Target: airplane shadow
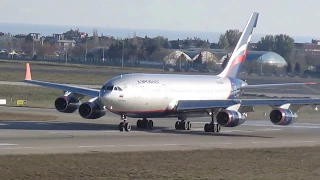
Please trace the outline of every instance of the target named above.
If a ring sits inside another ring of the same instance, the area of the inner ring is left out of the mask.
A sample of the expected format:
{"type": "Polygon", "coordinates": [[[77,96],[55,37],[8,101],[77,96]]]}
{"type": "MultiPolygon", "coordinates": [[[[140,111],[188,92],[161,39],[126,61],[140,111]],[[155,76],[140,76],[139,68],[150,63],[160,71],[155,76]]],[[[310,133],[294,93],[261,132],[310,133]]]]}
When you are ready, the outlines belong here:
{"type": "Polygon", "coordinates": [[[205,132],[189,130],[179,130],[171,129],[167,127],[160,127],[158,126],[153,128],[153,130],[151,130],[137,129],[136,126],[132,126],[133,131],[142,131],[150,133],[169,134],[183,135],[184,134],[192,135],[211,136],[230,137],[243,137],[262,138],[275,138],[273,137],[267,136],[251,135],[247,134],[225,133],[222,131],[218,133],[209,132],[205,132]]]}
{"type": "MultiPolygon", "coordinates": [[[[118,124],[97,123],[83,122],[72,122],[52,121],[48,122],[44,121],[35,122],[35,121],[30,122],[28,121],[0,121],[0,129],[15,130],[37,130],[41,131],[46,130],[62,130],[77,131],[83,130],[92,131],[97,130],[104,131],[108,131],[118,130],[118,124]]],[[[134,125],[132,125],[132,131],[137,131],[158,134],[174,134],[181,135],[185,134],[190,135],[212,136],[229,137],[241,137],[264,138],[273,138],[273,137],[254,135],[234,133],[224,133],[223,131],[219,133],[212,133],[197,131],[185,131],[177,130],[166,127],[156,126],[151,130],[139,129],[134,125]]]]}
{"type": "Polygon", "coordinates": [[[102,124],[98,123],[78,122],[67,122],[57,121],[51,122],[53,121],[47,122],[43,121],[39,122],[17,121],[14,122],[10,121],[0,121],[0,129],[22,130],[68,130],[72,131],[83,130],[89,130],[87,131],[94,130],[114,130],[118,129],[118,125],[114,124],[102,124]]]}

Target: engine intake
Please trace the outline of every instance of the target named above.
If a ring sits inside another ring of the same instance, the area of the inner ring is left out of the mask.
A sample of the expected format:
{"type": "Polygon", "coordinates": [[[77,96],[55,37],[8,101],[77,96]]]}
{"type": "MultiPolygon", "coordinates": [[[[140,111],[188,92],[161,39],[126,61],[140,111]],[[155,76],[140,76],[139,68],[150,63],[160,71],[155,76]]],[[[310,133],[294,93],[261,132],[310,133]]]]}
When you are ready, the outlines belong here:
{"type": "Polygon", "coordinates": [[[60,96],[62,97],[58,97],[55,101],[55,107],[57,111],[65,113],[71,113],[75,112],[78,108],[80,104],[80,101],[76,98],[69,96],[60,96]]]}
{"type": "Polygon", "coordinates": [[[79,108],[79,112],[80,116],[86,119],[96,119],[101,117],[105,115],[106,113],[106,112],[100,104],[95,102],[84,102],[86,103],[82,103],[79,108]]]}
{"type": "Polygon", "coordinates": [[[289,125],[297,121],[298,119],[298,115],[296,113],[289,109],[276,108],[270,112],[270,119],[273,124],[278,125],[284,126],[289,125]]]}
{"type": "Polygon", "coordinates": [[[246,116],[242,115],[241,113],[237,111],[227,110],[222,110],[216,115],[217,123],[220,125],[224,127],[235,127],[240,125],[244,123],[246,119],[246,116]]]}

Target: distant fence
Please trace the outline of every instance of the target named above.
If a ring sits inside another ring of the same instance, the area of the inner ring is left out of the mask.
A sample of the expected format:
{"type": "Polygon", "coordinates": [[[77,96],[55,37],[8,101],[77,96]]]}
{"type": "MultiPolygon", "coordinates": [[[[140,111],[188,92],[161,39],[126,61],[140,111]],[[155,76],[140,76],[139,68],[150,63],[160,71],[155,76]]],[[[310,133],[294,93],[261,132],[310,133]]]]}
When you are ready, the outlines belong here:
{"type": "MultiPolygon", "coordinates": [[[[175,66],[169,65],[165,65],[164,62],[146,61],[132,61],[124,60],[123,63],[121,59],[112,59],[104,60],[101,58],[70,58],[66,59],[66,58],[61,56],[57,57],[50,56],[40,57],[22,56],[24,57],[18,56],[17,56],[0,55],[0,59],[18,60],[25,61],[39,61],[50,62],[59,63],[78,64],[93,65],[110,66],[114,66],[121,67],[122,65],[125,67],[134,67],[149,68],[153,68],[167,70],[171,68],[176,69],[180,69],[179,65],[175,66]]],[[[198,69],[207,69],[206,65],[204,64],[186,63],[182,65],[181,64],[181,69],[191,69],[189,68],[198,69]]],[[[207,68],[210,69],[212,68],[207,68]]]]}

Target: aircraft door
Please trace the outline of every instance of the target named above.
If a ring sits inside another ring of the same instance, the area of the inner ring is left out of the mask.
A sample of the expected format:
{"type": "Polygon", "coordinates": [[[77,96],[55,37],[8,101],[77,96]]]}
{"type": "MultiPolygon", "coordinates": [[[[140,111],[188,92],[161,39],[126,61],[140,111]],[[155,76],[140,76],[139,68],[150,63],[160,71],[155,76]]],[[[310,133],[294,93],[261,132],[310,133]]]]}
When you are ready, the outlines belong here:
{"type": "Polygon", "coordinates": [[[164,99],[168,99],[168,92],[169,94],[167,86],[165,84],[161,85],[164,87],[162,87],[163,91],[164,99]]]}
{"type": "Polygon", "coordinates": [[[133,87],[134,90],[132,95],[134,99],[136,99],[140,98],[140,93],[142,92],[139,92],[139,88],[137,83],[135,83],[134,82],[133,87]]]}

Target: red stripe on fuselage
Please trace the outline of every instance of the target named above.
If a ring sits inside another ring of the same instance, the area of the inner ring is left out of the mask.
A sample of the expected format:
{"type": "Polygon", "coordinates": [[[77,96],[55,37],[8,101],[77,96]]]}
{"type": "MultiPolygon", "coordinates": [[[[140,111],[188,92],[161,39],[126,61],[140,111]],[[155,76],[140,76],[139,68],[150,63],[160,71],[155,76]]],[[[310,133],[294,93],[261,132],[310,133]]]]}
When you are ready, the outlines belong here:
{"type": "Polygon", "coordinates": [[[229,69],[228,70],[227,74],[229,74],[229,73],[234,67],[235,66],[238,64],[243,63],[244,63],[247,55],[247,48],[243,53],[242,55],[238,55],[232,63],[229,69]]]}
{"type": "Polygon", "coordinates": [[[155,110],[141,111],[134,111],[120,110],[108,110],[115,113],[155,113],[170,112],[167,110],[155,110]]]}

